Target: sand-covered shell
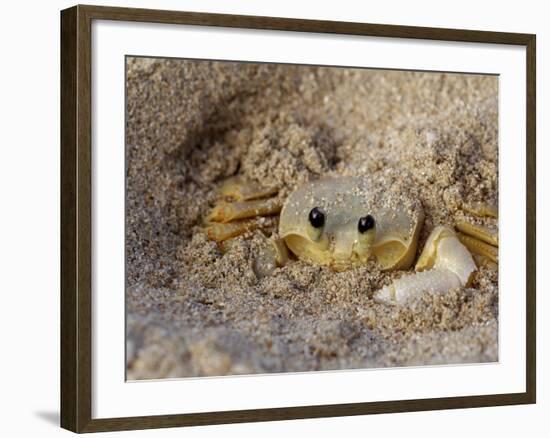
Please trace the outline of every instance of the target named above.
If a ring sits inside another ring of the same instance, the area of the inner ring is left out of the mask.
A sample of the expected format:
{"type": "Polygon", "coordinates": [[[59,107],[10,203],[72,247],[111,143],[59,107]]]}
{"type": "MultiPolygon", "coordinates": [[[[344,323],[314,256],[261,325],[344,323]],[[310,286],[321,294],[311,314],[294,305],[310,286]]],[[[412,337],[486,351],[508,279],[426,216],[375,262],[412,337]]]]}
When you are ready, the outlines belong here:
{"type": "Polygon", "coordinates": [[[401,188],[396,187],[393,179],[390,187],[372,177],[335,177],[317,180],[301,186],[288,197],[281,212],[279,227],[279,234],[291,251],[299,258],[314,264],[328,265],[337,270],[343,270],[366,263],[369,258],[374,257],[383,269],[406,269],[413,263],[419,234],[424,218],[422,206],[410,193],[405,186],[401,188]],[[324,219],[323,226],[315,228],[312,224],[309,216],[314,207],[322,211],[324,219]],[[366,232],[359,232],[358,221],[368,215],[374,219],[374,226],[366,232]]]}

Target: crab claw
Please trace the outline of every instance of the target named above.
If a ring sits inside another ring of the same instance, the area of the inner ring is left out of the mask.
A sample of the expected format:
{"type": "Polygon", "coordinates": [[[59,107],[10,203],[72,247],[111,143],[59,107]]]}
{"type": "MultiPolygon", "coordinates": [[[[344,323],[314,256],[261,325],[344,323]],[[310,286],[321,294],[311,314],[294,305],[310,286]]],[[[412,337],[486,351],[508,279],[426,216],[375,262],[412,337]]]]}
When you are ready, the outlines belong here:
{"type": "Polygon", "coordinates": [[[266,277],[272,274],[276,267],[283,267],[288,261],[289,257],[287,248],[283,240],[274,235],[273,234],[270,238],[266,239],[266,245],[262,249],[254,261],[253,268],[255,273],[258,278],[266,277]]]}
{"type": "Polygon", "coordinates": [[[425,291],[437,293],[443,293],[460,286],[466,286],[470,283],[472,274],[476,269],[475,263],[470,253],[457,237],[453,230],[447,227],[440,226],[435,228],[430,235],[415,267],[416,273],[412,274],[407,274],[396,280],[391,284],[381,289],[374,294],[375,301],[386,304],[404,304],[411,298],[425,291]]]}

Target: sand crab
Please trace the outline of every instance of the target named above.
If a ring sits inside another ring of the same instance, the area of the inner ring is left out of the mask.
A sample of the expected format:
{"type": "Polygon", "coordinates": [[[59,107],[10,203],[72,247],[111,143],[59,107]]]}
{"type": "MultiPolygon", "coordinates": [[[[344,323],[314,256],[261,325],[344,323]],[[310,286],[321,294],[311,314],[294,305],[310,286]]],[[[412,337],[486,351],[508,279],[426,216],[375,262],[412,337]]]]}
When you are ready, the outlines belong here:
{"type": "MultiPolygon", "coordinates": [[[[273,197],[278,190],[249,185],[237,178],[229,179],[221,188],[222,201],[217,204],[207,218],[206,233],[212,239],[220,243],[251,230],[273,225],[269,218],[280,213],[278,231],[269,238],[270,245],[259,259],[259,272],[264,273],[288,263],[290,252],[298,258],[313,264],[324,265],[339,271],[350,269],[374,259],[383,270],[408,270],[415,262],[420,231],[424,222],[424,209],[406,185],[381,184],[369,177],[335,177],[317,180],[300,186],[282,203],[273,197]]],[[[403,304],[412,296],[426,290],[444,292],[456,287],[469,285],[473,273],[480,264],[497,266],[498,261],[498,231],[463,221],[455,223],[456,230],[446,226],[436,226],[429,235],[414,267],[415,273],[406,273],[391,284],[374,293],[374,300],[387,304],[403,304]]],[[[462,206],[468,213],[478,216],[497,217],[497,208],[483,204],[462,206]]]]}

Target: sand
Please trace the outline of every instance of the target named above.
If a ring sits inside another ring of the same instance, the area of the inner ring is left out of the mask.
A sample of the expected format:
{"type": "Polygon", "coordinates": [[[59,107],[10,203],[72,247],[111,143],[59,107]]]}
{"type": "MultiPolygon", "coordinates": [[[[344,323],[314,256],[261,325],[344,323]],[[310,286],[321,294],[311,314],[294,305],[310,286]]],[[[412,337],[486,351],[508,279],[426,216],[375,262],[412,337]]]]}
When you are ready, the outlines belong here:
{"type": "Polygon", "coordinates": [[[368,175],[386,185],[393,178],[401,178],[422,204],[426,215],[418,250],[435,225],[453,225],[457,219],[496,226],[496,220],[475,218],[460,209],[464,202],[498,203],[498,79],[493,76],[327,68],[221,62],[129,58],[127,66],[127,188],[126,235],[127,379],[144,379],[483,362],[498,361],[498,272],[492,268],[480,268],[469,288],[460,288],[444,294],[423,293],[403,307],[375,304],[372,293],[404,272],[380,272],[374,263],[342,273],[296,260],[264,277],[257,277],[253,265],[265,239],[259,230],[234,239],[224,252],[204,235],[201,223],[216,201],[216,191],[225,179],[237,174],[256,184],[278,188],[281,201],[301,183],[327,175],[368,175]]]}

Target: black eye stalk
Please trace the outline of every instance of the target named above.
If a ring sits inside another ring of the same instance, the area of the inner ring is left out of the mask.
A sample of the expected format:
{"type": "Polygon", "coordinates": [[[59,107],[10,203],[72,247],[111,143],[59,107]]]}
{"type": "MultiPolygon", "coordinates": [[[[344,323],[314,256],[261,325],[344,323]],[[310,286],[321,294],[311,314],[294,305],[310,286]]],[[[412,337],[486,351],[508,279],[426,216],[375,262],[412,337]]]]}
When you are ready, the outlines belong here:
{"type": "Polygon", "coordinates": [[[358,230],[361,234],[365,233],[371,229],[373,229],[375,225],[375,221],[373,217],[370,214],[360,218],[358,224],[358,230]]]}
{"type": "Polygon", "coordinates": [[[314,207],[310,212],[308,218],[310,223],[313,227],[318,229],[323,227],[325,223],[325,214],[318,207],[314,207]]]}

